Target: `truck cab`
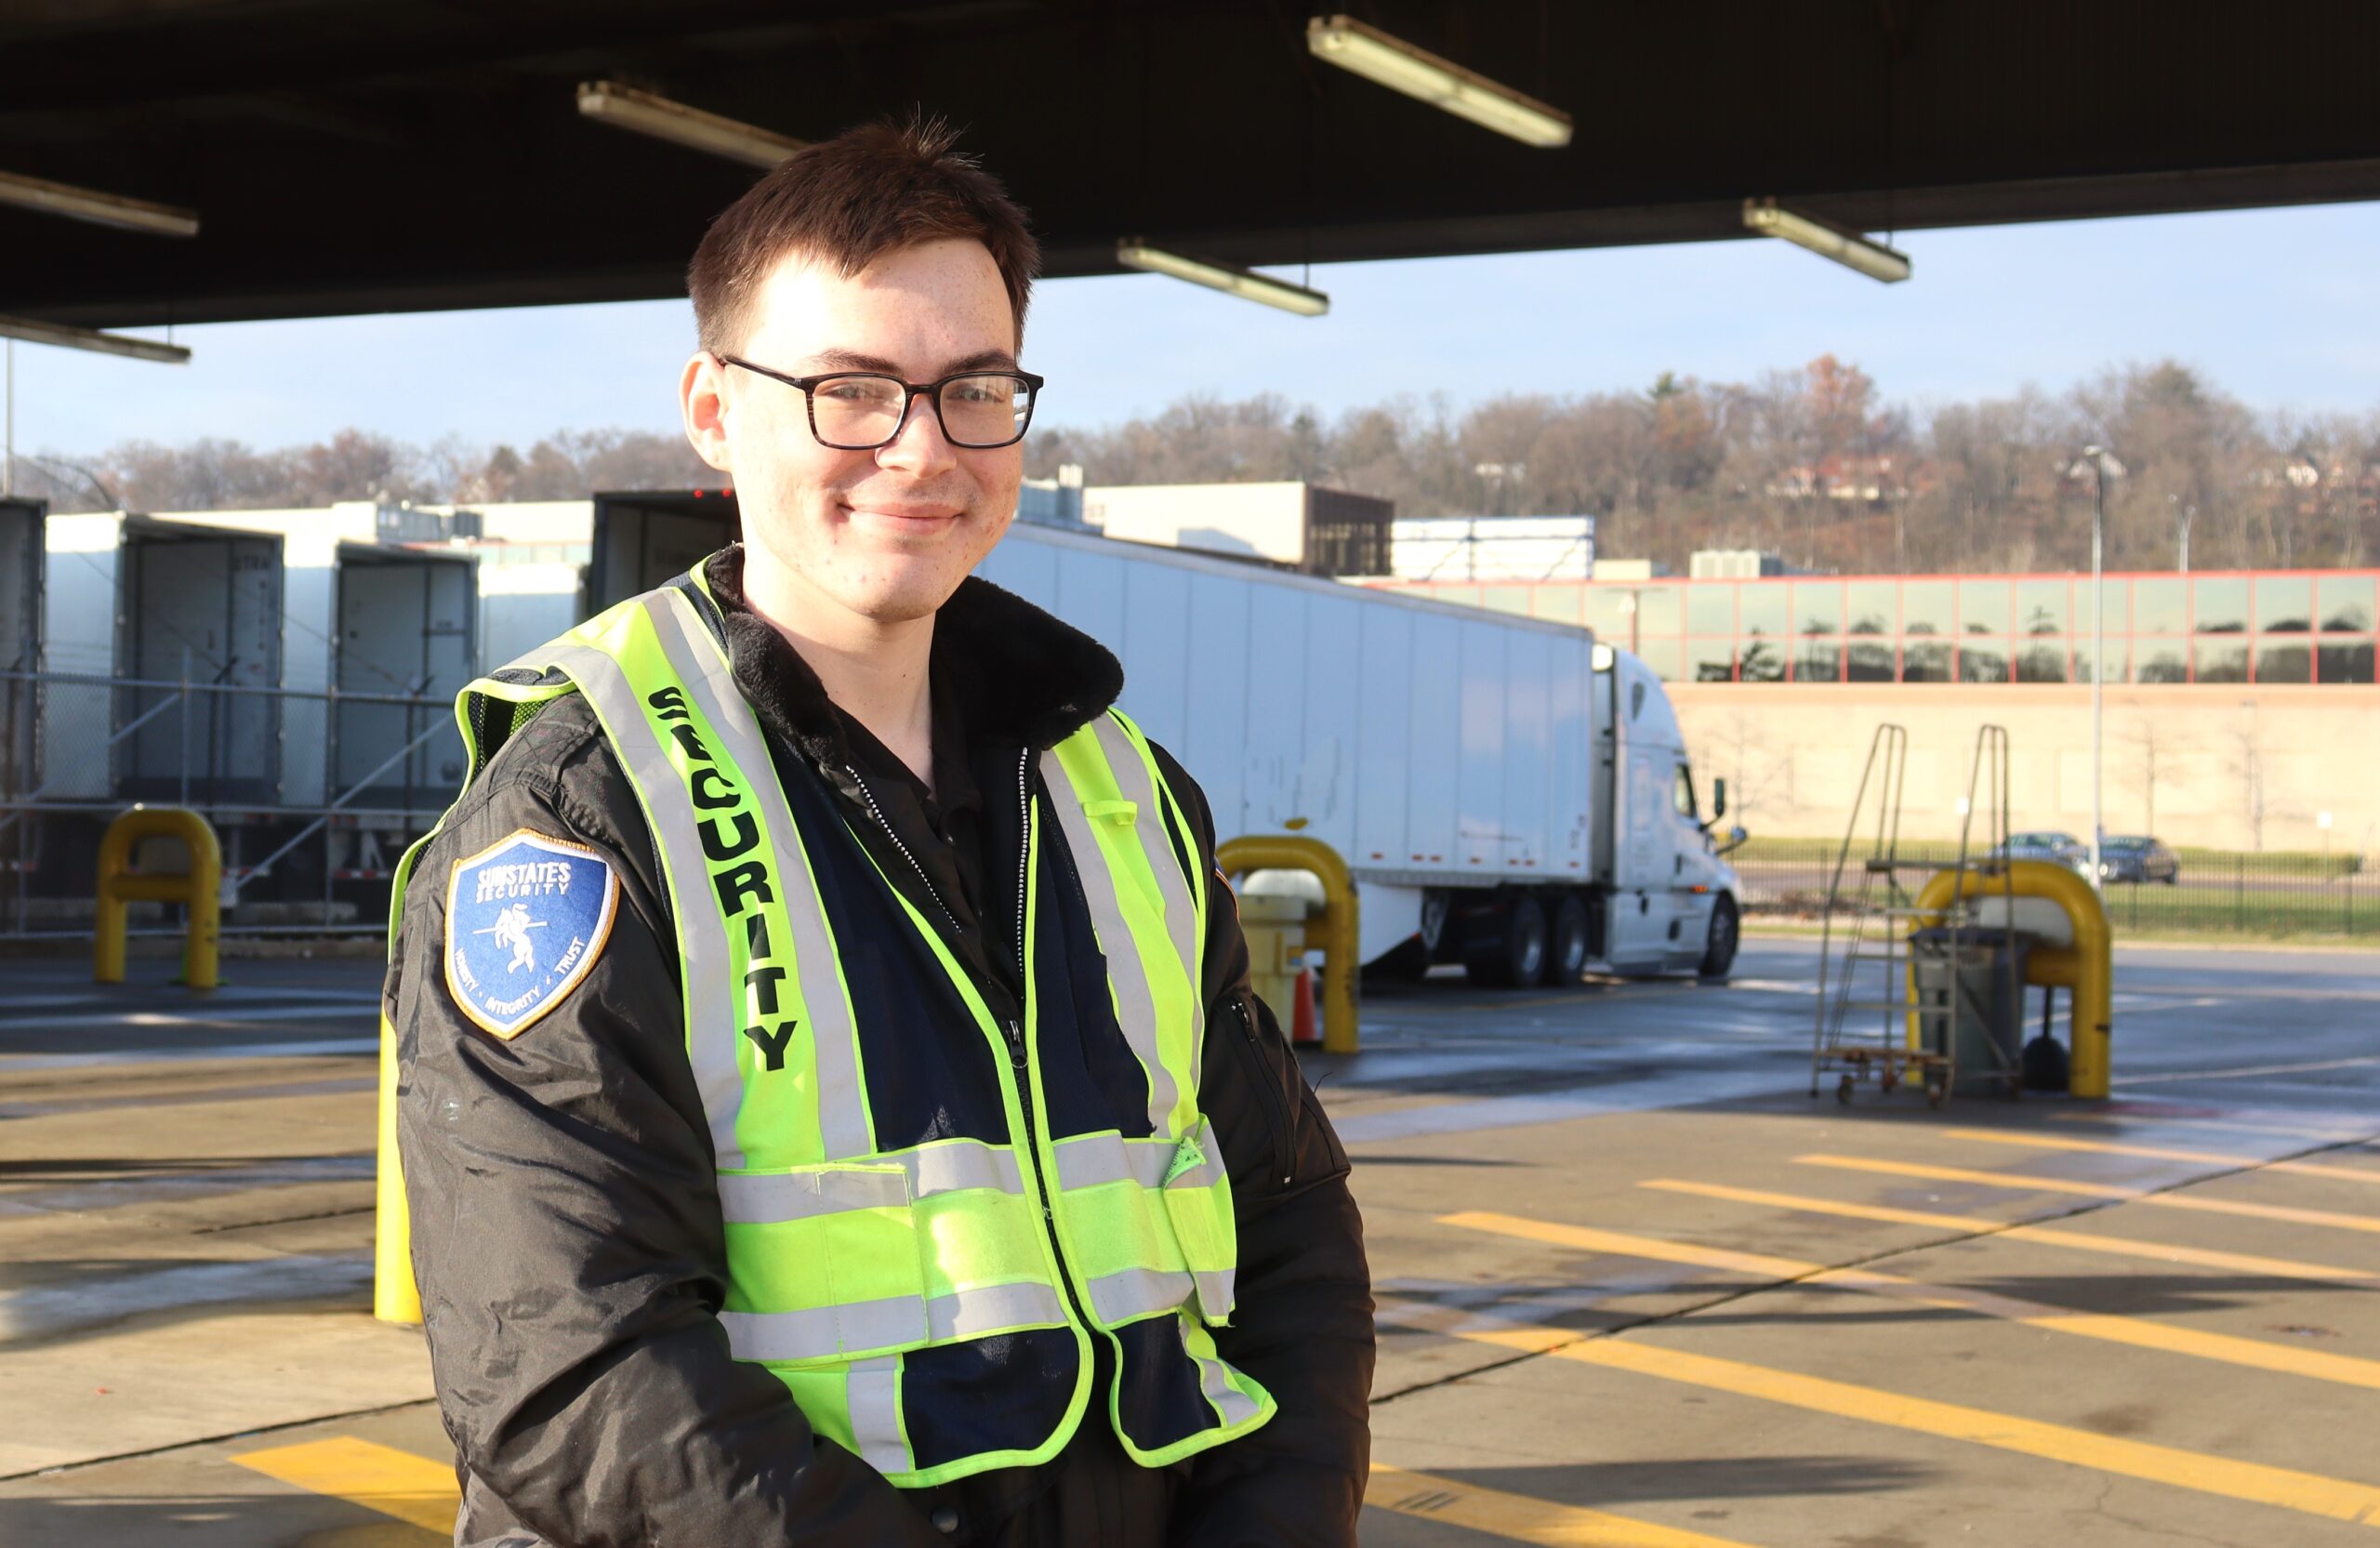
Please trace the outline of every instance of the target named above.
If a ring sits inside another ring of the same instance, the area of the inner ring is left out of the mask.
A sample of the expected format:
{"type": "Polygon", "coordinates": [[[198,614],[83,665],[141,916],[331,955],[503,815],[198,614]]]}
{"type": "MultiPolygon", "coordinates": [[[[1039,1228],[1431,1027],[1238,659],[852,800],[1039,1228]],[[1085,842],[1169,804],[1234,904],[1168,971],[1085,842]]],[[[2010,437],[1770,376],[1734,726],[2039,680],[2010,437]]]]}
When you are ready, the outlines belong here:
{"type": "Polygon", "coordinates": [[[1606,774],[1593,848],[1606,907],[1601,957],[1615,972],[1647,972],[1688,969],[1719,975],[1732,963],[1739,939],[1740,910],[1737,879],[1712,827],[1726,814],[1725,782],[1713,781],[1708,814],[1703,814],[1680,726],[1656,673],[1637,656],[1600,642],[1594,652],[1597,757],[1606,774]]]}

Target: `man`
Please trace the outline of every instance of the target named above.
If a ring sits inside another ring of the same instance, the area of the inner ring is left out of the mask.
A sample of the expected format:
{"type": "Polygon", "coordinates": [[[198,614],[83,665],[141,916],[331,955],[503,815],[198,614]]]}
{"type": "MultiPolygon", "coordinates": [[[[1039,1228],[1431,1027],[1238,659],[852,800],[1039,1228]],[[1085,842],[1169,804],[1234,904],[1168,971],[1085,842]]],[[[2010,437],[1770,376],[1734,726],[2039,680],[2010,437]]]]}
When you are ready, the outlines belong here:
{"type": "Polygon", "coordinates": [[[1372,1303],[1343,1153],[1246,974],[1247,956],[1197,787],[1112,707],[1121,669],[1096,642],[970,574],[1012,517],[1036,379],[1016,366],[1036,250],[1019,211],[935,125],[859,129],[794,156],[718,218],[689,273],[702,342],[680,385],[689,437],[738,487],[747,541],[474,685],[462,696],[474,771],[462,798],[408,863],[388,987],[400,1056],[399,1138],[433,1371],[464,1493],[458,1544],[749,1548],[795,1543],[1351,1544],[1367,1467],[1372,1303]],[[536,934],[525,975],[502,951],[536,934]]]}

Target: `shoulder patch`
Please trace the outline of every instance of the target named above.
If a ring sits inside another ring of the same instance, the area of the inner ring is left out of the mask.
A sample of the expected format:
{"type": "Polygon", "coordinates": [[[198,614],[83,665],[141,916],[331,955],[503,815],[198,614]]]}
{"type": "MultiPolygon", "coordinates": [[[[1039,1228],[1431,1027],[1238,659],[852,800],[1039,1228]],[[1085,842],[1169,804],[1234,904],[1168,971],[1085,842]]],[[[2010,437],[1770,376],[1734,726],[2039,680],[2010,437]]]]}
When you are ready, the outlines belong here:
{"type": "Polygon", "coordinates": [[[446,896],[445,980],[455,1003],[482,1029],[509,1041],[559,1004],[587,976],[607,942],[617,905],[618,880],[610,864],[592,850],[520,828],[497,843],[453,864],[446,896]]]}

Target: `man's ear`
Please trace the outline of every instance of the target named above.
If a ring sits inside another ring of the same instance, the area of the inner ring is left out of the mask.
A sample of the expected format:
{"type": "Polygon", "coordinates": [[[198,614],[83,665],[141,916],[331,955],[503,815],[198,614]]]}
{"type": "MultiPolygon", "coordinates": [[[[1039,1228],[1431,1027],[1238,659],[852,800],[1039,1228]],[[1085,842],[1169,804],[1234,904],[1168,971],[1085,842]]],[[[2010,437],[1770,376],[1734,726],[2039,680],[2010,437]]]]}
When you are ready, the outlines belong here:
{"type": "Polygon", "coordinates": [[[698,351],[690,358],[681,375],[680,394],[683,427],[694,450],[709,467],[733,476],[732,457],[725,424],[724,368],[708,351],[698,351]]]}

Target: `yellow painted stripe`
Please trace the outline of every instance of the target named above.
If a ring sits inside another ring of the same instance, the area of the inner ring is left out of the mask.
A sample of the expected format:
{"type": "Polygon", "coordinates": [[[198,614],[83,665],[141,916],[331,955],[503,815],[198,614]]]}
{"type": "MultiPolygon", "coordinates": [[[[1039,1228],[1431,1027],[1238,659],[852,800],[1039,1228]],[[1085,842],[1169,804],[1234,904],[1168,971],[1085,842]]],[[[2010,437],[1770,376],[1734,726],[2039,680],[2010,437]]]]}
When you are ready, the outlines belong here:
{"type": "Polygon", "coordinates": [[[1936,1285],[1865,1268],[1842,1268],[1481,1211],[1465,1211],[1438,1218],[1440,1224],[1580,1250],[1729,1271],[1762,1277],[1850,1289],[1911,1303],[2003,1319],[2050,1331],[2380,1391],[2380,1362],[2125,1316],[2086,1314],[1964,1287],[1936,1285]]]}
{"type": "Polygon", "coordinates": [[[2232,1154],[2074,1139],[2060,1135],[1987,1130],[1953,1129],[1945,1131],[1950,1137],[2005,1145],[2212,1164],[2375,1184],[2380,1184],[2380,1171],[2300,1161],[2261,1161],[2256,1158],[2232,1154]]]}
{"type": "Polygon", "coordinates": [[[1744,1548],[1734,1541],[1465,1483],[1435,1475],[1373,1462],[1367,1504],[1417,1518],[1433,1520],[1522,1542],[1557,1548],[1744,1548]]]}
{"type": "Polygon", "coordinates": [[[1669,1179],[1641,1182],[1640,1186],[1792,1211],[1952,1230],[1993,1232],[2008,1237],[2094,1252],[2258,1275],[2328,1282],[2380,1284],[2380,1272],[2144,1241],[2038,1225],[2010,1224],[1989,1217],[1948,1214],[1847,1203],[1806,1196],[1669,1179]]]}
{"type": "MultiPolygon", "coordinates": [[[[1803,1409],[2009,1451],[2211,1495],[2272,1506],[2324,1518],[2380,1527],[2380,1487],[2101,1435],[2093,1432],[1620,1338],[1604,1338],[1568,1343],[1547,1351],[1554,1357],[1771,1401],[1803,1409]]],[[[1493,1343],[1501,1334],[1471,1335],[1493,1343]]]]}
{"type": "Polygon", "coordinates": [[[234,1455],[231,1462],[309,1492],[336,1497],[451,1538],[460,1502],[454,1466],[350,1436],[342,1436],[234,1455]]]}
{"type": "Polygon", "coordinates": [[[1811,1153],[1793,1158],[1798,1163],[1866,1172],[2026,1191],[2043,1191],[2128,1201],[2149,1206],[2380,1234],[2380,1218],[2173,1193],[2160,1193],[2139,1188],[2022,1174],[1943,1167],[1811,1153]]]}

